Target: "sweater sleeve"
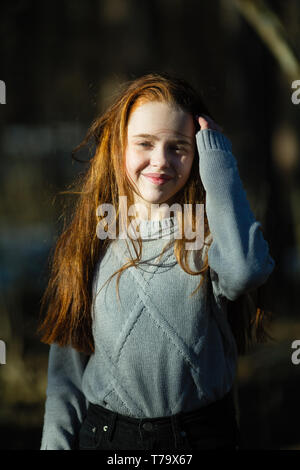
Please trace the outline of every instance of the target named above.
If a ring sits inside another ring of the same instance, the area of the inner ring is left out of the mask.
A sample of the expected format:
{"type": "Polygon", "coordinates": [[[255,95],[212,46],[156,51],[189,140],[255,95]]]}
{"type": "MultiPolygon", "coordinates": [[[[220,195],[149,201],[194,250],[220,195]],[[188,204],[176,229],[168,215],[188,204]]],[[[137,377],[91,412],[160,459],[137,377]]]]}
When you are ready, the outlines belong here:
{"type": "Polygon", "coordinates": [[[81,389],[82,376],[89,357],[77,351],[71,347],[61,347],[53,343],[50,347],[48,366],[48,374],[47,395],[45,407],[44,423],[41,446],[41,450],[71,450],[76,448],[78,444],[78,436],[80,427],[86,413],[87,403],[81,389]]]}
{"type": "Polygon", "coordinates": [[[225,135],[212,129],[205,129],[197,132],[196,139],[199,156],[199,167],[200,175],[206,194],[206,212],[209,226],[213,241],[208,251],[208,261],[214,294],[224,296],[230,300],[235,300],[241,295],[264,284],[276,265],[269,253],[269,247],[263,236],[260,222],[256,221],[248,202],[238,171],[236,160],[231,151],[231,143],[225,135]]]}

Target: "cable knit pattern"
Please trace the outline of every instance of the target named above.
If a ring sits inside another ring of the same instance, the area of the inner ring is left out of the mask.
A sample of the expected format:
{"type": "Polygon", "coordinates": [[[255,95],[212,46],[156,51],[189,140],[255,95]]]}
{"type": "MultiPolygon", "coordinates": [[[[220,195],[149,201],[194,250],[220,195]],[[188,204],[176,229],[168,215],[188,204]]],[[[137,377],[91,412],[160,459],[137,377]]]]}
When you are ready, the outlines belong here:
{"type": "Polygon", "coordinates": [[[227,303],[265,282],[274,268],[274,262],[269,253],[268,245],[251,210],[239,176],[236,161],[231,152],[231,143],[224,134],[211,130],[203,130],[195,134],[199,156],[199,170],[206,192],[206,209],[212,242],[209,248],[205,245],[200,251],[191,251],[188,259],[191,269],[199,270],[208,248],[209,271],[195,296],[189,297],[200,283],[201,275],[192,276],[182,270],[176,259],[172,244],[158,262],[158,258],[163,248],[175,235],[178,228],[175,218],[171,217],[158,221],[142,221],[140,228],[143,243],[141,263],[136,267],[130,267],[121,274],[119,285],[120,303],[116,295],[116,276],[107,284],[107,278],[135,254],[132,246],[122,239],[114,240],[96,265],[93,286],[93,333],[95,341],[95,353],[89,357],[69,347],[50,346],[47,395],[42,443],[41,449],[73,449],[89,402],[99,404],[122,414],[139,418],[168,416],[183,411],[191,411],[219,399],[231,389],[236,374],[237,352],[235,342],[227,320],[227,303]]]}

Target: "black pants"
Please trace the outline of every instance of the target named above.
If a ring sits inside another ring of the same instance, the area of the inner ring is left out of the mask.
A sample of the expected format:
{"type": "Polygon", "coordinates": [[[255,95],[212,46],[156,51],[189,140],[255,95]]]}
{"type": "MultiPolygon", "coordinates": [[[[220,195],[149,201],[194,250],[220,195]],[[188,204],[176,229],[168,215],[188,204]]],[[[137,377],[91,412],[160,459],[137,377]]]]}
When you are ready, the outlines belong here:
{"type": "Polygon", "coordinates": [[[229,392],[220,400],[191,412],[172,415],[167,417],[147,418],[140,419],[122,415],[97,405],[89,404],[87,415],[80,430],[79,439],[79,450],[146,450],[150,449],[163,450],[193,450],[220,449],[237,450],[239,445],[239,432],[237,424],[232,392],[229,392]]]}

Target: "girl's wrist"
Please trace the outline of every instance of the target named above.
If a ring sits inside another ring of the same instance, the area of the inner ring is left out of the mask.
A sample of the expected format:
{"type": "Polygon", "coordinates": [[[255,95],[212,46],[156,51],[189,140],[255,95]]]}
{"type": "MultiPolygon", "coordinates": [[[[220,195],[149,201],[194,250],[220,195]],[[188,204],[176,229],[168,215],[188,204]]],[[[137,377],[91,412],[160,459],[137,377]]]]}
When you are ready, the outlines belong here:
{"type": "Polygon", "coordinates": [[[232,146],[230,140],[222,133],[214,129],[207,129],[199,130],[196,134],[196,140],[199,154],[203,151],[212,150],[219,150],[227,152],[232,152],[232,146]]]}

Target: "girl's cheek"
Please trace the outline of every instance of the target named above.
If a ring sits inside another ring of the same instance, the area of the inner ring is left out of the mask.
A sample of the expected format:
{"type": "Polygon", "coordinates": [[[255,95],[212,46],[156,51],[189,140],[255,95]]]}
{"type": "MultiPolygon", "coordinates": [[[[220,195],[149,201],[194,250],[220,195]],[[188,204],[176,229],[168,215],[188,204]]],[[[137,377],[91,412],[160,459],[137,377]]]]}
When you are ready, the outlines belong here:
{"type": "Polygon", "coordinates": [[[143,170],[149,165],[149,163],[148,159],[141,157],[143,156],[139,156],[134,160],[133,165],[133,166],[136,172],[139,172],[143,170]]]}
{"type": "Polygon", "coordinates": [[[128,153],[126,156],[126,165],[129,171],[135,172],[140,167],[142,162],[141,158],[133,152],[128,152],[128,153]]]}

